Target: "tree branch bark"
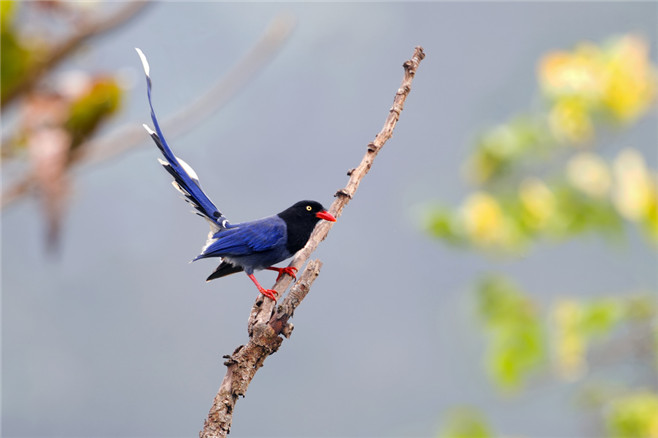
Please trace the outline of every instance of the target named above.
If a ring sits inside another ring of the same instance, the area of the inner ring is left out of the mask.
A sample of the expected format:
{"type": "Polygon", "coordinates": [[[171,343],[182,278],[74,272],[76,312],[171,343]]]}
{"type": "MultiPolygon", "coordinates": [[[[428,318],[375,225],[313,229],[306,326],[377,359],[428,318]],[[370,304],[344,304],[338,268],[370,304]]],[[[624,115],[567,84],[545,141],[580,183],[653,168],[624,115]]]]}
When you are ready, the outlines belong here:
{"type": "MultiPolygon", "coordinates": [[[[225,437],[230,431],[235,404],[239,396],[245,396],[249,384],[268,356],[276,352],[284,340],[280,335],[288,338],[294,326],[289,322],[298,306],[308,293],[313,282],[319,274],[322,263],[318,260],[310,260],[298,280],[278,306],[271,300],[267,300],[261,295],[257,298],[250,315],[248,325],[249,340],[246,345],[240,346],[230,356],[225,356],[227,371],[200,433],[200,438],[210,438],[225,437]]],[[[336,218],[340,217],[342,211],[352,198],[364,176],[368,173],[375,157],[392,134],[411,88],[411,84],[420,62],[425,56],[422,47],[416,47],[412,58],[404,63],[404,76],[402,83],[395,96],[394,102],[382,129],[371,143],[367,144],[367,150],[360,164],[348,172],[350,178],[346,186],[335,193],[336,198],[329,210],[336,218]]],[[[321,221],[316,227],[307,244],[293,259],[290,265],[300,269],[321,241],[325,239],[334,222],[321,221]]],[[[286,291],[292,280],[289,276],[285,276],[275,283],[274,289],[280,297],[286,291]]]]}

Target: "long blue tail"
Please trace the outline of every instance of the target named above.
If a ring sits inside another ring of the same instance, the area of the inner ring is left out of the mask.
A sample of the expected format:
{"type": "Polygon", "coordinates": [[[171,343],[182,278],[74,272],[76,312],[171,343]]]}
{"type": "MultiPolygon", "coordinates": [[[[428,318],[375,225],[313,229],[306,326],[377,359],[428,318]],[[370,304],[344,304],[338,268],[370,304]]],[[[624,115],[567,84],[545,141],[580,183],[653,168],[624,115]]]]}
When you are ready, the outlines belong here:
{"type": "Polygon", "coordinates": [[[151,98],[151,79],[149,74],[150,68],[145,55],[139,48],[135,48],[141,60],[146,77],[147,87],[147,94],[151,112],[151,118],[155,128],[155,132],[145,124],[143,125],[146,130],[162,153],[167,161],[159,160],[167,172],[171,174],[174,179],[172,183],[176,189],[184,195],[186,201],[193,205],[198,214],[208,220],[213,228],[220,230],[228,226],[227,220],[207,196],[201,188],[198,177],[192,168],[181,159],[175,156],[166,141],[160,127],[155,114],[151,98]]]}

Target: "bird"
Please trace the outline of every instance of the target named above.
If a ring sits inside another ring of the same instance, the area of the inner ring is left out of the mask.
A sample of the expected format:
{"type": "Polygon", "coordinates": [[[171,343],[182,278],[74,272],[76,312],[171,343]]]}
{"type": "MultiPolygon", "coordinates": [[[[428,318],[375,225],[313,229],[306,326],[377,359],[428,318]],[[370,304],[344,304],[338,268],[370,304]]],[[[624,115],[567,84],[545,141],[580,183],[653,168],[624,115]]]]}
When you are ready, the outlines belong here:
{"type": "Polygon", "coordinates": [[[172,184],[194,208],[195,213],[208,221],[210,228],[206,242],[201,251],[192,261],[215,257],[220,258],[220,263],[207,279],[208,282],[243,270],[264,296],[276,301],[276,291],[262,287],[254,275],[254,271],[266,269],[278,272],[277,282],[285,273],[296,279],[297,267],[278,267],[272,266],[293,256],[304,247],[317,223],[322,220],[335,222],[336,218],[325,209],[320,202],[309,200],[302,200],[277,214],[256,220],[232,224],[217,208],[202,189],[197,175],[190,165],[174,154],[165,139],[155,114],[151,97],[152,82],[150,76],[150,68],[146,57],[140,49],[136,48],[146,76],[147,94],[154,130],[145,124],[143,126],[161,152],[165,159],[158,158],[159,162],[173,178],[172,184]]]}

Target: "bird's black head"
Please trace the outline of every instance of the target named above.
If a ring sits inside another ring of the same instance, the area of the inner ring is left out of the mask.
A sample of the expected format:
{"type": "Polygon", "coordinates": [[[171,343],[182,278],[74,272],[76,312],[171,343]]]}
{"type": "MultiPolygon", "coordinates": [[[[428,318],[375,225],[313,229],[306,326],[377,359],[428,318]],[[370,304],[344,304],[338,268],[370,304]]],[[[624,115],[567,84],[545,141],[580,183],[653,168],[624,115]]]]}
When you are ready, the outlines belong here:
{"type": "Polygon", "coordinates": [[[327,220],[333,222],[337,220],[319,203],[315,201],[305,200],[296,203],[292,206],[277,215],[286,222],[287,230],[287,248],[290,253],[293,254],[300,250],[307,242],[314,227],[319,220],[327,220]]]}

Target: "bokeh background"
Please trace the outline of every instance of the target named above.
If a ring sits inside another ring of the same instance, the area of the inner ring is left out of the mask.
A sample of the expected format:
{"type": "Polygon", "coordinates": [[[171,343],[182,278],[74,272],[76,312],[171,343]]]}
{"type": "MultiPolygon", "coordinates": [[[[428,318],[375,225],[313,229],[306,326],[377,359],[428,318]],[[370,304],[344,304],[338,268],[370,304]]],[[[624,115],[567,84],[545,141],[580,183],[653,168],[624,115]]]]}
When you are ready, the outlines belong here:
{"type": "MultiPolygon", "coordinates": [[[[245,398],[238,401],[230,436],[516,436],[521,437],[658,436],[656,301],[657,279],[656,113],[657,7],[655,2],[277,3],[151,3],[122,25],[85,41],[26,93],[3,105],[3,196],[32,169],[37,188],[12,199],[2,210],[2,435],[8,437],[172,437],[196,435],[225,372],[222,357],[247,340],[246,322],[257,291],[243,274],[205,284],[215,261],[188,263],[204,244],[207,227],[176,195],[145,132],[127,151],[92,163],[72,158],[90,138],[108,138],[119,129],[150,123],[143,78],[135,46],[150,58],[155,107],[161,119],[180,112],[229,72],[275,20],[292,30],[251,77],[206,117],[193,117],[191,129],[167,136],[175,151],[194,167],[210,197],[234,223],[276,213],[300,199],[317,199],[327,206],[382,125],[402,76],[401,64],[422,44],[426,53],[398,125],[357,194],[316,254],[324,263],[322,273],[294,318],[295,332],[257,374],[245,398]],[[70,136],[49,150],[33,117],[43,117],[70,136]]],[[[2,1],[3,95],[47,55],[49,47],[128,4],[2,1]]],[[[273,283],[273,273],[257,274],[264,285],[273,283]]]]}

